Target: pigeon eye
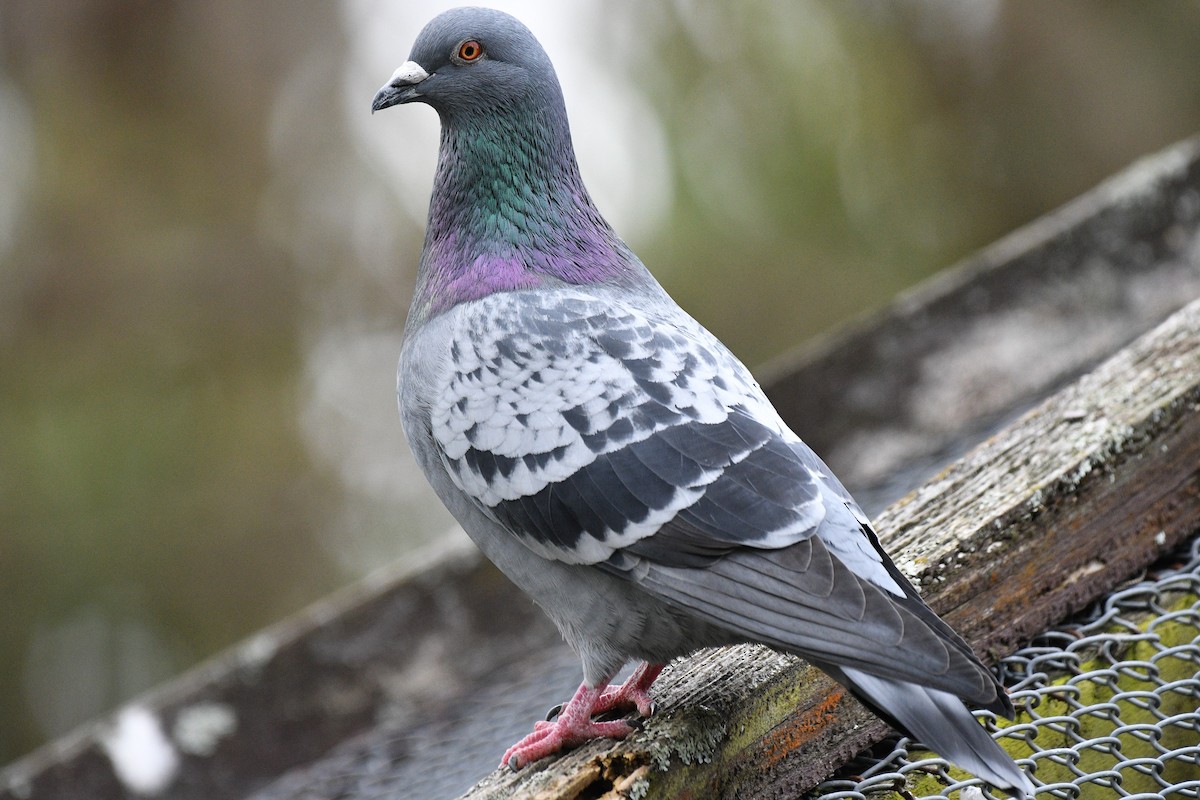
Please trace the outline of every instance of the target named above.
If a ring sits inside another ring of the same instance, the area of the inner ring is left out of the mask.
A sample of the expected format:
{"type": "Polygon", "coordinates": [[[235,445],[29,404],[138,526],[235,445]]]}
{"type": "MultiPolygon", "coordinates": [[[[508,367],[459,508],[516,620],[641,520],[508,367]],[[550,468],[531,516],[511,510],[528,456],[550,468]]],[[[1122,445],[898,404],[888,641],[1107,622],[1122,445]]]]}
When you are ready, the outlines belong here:
{"type": "Polygon", "coordinates": [[[484,51],[481,43],[476,40],[468,40],[461,43],[458,47],[457,52],[457,56],[460,61],[469,63],[477,60],[482,56],[484,51]]]}

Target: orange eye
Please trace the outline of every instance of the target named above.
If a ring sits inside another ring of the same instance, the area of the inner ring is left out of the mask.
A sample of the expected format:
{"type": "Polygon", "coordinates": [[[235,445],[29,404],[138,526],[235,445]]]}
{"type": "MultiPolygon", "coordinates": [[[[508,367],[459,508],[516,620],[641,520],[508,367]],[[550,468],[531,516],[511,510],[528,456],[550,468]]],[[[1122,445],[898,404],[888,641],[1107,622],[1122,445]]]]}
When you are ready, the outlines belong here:
{"type": "Polygon", "coordinates": [[[467,40],[460,44],[457,51],[457,57],[464,62],[472,62],[478,60],[483,54],[483,46],[478,40],[467,40]]]}

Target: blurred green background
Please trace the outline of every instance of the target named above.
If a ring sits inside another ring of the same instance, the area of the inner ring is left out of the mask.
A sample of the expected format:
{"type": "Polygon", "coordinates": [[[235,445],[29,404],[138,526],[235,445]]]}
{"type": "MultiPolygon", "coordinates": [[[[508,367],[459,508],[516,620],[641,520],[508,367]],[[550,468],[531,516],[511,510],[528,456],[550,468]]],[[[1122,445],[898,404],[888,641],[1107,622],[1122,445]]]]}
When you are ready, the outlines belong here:
{"type": "MultiPolygon", "coordinates": [[[[370,98],[404,59],[420,26],[452,2],[258,0],[6,0],[0,8],[0,763],[6,762],[336,588],[429,542],[451,526],[410,461],[394,409],[394,366],[418,252],[437,143],[436,115],[422,106],[369,115],[370,98]]],[[[1131,160],[1200,130],[1200,1],[1002,2],[995,0],[829,0],[825,2],[588,0],[570,3],[495,2],[526,20],[559,66],[585,178],[600,206],[679,301],[754,366],[856,314],[1090,187],[1131,160]]]]}

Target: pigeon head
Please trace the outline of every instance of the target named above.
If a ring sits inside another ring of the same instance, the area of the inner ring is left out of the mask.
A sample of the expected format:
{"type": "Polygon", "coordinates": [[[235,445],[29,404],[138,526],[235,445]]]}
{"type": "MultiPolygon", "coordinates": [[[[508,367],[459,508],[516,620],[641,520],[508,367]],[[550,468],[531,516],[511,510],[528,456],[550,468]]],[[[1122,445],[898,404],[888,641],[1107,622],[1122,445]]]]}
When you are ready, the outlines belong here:
{"type": "Polygon", "coordinates": [[[372,111],[414,102],[427,103],[439,113],[442,135],[424,245],[409,323],[411,328],[430,316],[458,304],[500,292],[594,283],[658,286],[641,263],[612,230],[592,202],[577,168],[563,97],[553,66],[533,34],[515,18],[492,9],[458,8],[437,16],[420,33],[407,60],[373,98],[372,111]]]}
{"type": "Polygon", "coordinates": [[[496,110],[514,110],[540,103],[561,104],[561,93],[552,64],[534,35],[518,19],[499,11],[481,8],[458,8],[443,13],[426,25],[414,44],[408,61],[396,70],[389,82],[377,93],[372,104],[373,112],[402,103],[423,102],[435,108],[444,120],[496,110]]]}

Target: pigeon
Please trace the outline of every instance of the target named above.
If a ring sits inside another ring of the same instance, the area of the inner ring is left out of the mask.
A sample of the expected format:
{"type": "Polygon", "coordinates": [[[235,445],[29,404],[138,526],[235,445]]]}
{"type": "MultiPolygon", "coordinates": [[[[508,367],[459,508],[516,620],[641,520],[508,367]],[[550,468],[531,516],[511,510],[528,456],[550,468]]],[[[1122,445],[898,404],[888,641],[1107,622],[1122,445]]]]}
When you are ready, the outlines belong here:
{"type": "Polygon", "coordinates": [[[485,555],[547,614],[582,661],[584,681],[564,707],[505,753],[501,763],[514,769],[597,737],[626,737],[642,720],[612,717],[612,711],[644,717],[655,711],[649,688],[667,662],[706,647],[755,642],[803,657],[839,681],[883,719],[989,783],[1017,795],[1033,795],[1033,783],[972,716],[970,706],[1011,718],[1014,710],[1004,690],[963,639],[928,608],[882,548],[868,518],[827,466],[789,429],[745,366],[718,339],[677,305],[595,208],[577,167],[562,93],[552,64],[534,35],[516,18],[492,9],[460,8],[441,13],[419,33],[409,56],[373,98],[372,110],[423,102],[439,113],[441,138],[423,248],[399,360],[398,397],[403,427],[417,461],[438,496],[485,555]],[[640,664],[623,684],[610,685],[620,669],[634,660],[640,664]]]}

